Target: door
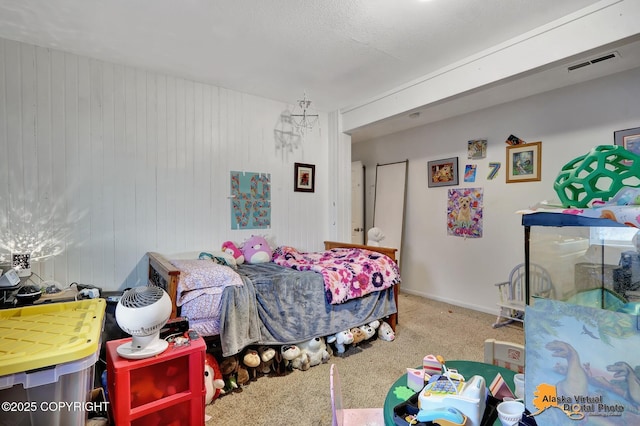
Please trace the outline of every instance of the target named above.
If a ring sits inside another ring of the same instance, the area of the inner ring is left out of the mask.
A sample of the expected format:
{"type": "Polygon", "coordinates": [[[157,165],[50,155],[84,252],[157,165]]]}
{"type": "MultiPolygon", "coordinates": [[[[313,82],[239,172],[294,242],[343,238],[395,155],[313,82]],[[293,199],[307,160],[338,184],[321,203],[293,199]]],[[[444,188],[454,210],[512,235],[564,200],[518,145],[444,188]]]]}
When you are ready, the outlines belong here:
{"type": "Polygon", "coordinates": [[[352,243],[359,244],[364,244],[364,171],[365,169],[361,161],[354,161],[351,166],[351,177],[352,195],[351,199],[352,231],[352,243]]]}

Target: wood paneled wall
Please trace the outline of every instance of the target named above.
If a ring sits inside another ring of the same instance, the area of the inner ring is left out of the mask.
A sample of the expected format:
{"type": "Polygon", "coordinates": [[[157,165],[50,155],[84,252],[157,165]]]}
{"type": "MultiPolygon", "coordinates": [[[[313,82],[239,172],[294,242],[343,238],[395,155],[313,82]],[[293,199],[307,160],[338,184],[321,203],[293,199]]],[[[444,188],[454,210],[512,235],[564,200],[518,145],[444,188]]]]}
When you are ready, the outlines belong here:
{"type": "Polygon", "coordinates": [[[280,114],[294,107],[288,104],[185,79],[21,43],[0,39],[0,263],[7,262],[11,251],[34,251],[33,271],[44,280],[53,279],[61,283],[91,283],[109,290],[146,284],[146,251],[167,253],[218,248],[224,240],[241,242],[252,233],[271,236],[277,243],[293,245],[306,250],[322,249],[322,240],[337,237],[329,217],[329,188],[340,173],[330,172],[329,145],[340,143],[340,137],[327,138],[327,115],[320,113],[320,124],[291,147],[279,146],[273,132],[284,127],[280,114]],[[272,229],[231,231],[229,172],[233,170],[271,173],[272,229]],[[293,192],[293,162],[316,164],[316,193],[293,192]]]}

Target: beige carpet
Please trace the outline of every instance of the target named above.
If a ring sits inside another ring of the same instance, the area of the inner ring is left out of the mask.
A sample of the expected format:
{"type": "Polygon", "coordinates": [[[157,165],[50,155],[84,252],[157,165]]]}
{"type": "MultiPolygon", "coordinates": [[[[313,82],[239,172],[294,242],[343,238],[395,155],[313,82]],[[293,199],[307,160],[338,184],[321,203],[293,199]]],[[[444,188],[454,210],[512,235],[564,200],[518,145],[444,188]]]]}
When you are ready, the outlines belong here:
{"type": "Polygon", "coordinates": [[[368,346],[349,348],[342,357],[334,355],[327,364],[322,364],[305,371],[295,370],[283,377],[261,377],[245,386],[240,393],[235,393],[221,397],[206,408],[206,413],[213,418],[207,422],[207,426],[270,426],[277,425],[316,426],[332,425],[329,385],[329,364],[334,363],[338,366],[342,383],[344,405],[348,408],[365,407],[382,407],[388,390],[398,377],[406,373],[406,368],[421,365],[423,356],[429,354],[441,355],[446,359],[483,360],[483,344],[485,339],[492,338],[524,344],[524,333],[520,324],[496,329],[492,328],[495,316],[442,303],[412,295],[399,294],[399,321],[396,341],[388,342],[375,339],[368,346]]]}

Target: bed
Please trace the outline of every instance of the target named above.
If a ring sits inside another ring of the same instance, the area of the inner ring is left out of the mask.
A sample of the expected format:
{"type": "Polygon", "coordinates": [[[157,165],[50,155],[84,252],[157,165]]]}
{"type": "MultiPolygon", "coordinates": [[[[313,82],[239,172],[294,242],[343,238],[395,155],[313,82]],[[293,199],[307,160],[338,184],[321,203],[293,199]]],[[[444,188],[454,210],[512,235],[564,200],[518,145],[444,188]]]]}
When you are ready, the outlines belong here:
{"type": "MultiPolygon", "coordinates": [[[[166,290],[172,301],[172,318],[178,315],[188,317],[190,326],[205,338],[219,340],[223,357],[236,354],[249,345],[280,345],[297,343],[317,337],[328,336],[349,328],[359,326],[382,318],[395,329],[397,321],[397,304],[400,278],[395,261],[396,249],[326,241],[323,255],[335,253],[339,256],[354,253],[382,262],[389,271],[390,279],[380,289],[363,295],[356,295],[345,300],[332,300],[327,289],[326,273],[318,270],[304,270],[298,265],[283,266],[275,263],[276,255],[273,262],[250,265],[244,264],[235,269],[193,259],[171,259],[169,255],[149,251],[149,284],[159,286],[166,290]],[[214,287],[204,283],[211,281],[225,284],[214,287]],[[196,277],[197,284],[187,280],[196,277]]],[[[287,251],[283,256],[289,264],[296,257],[287,251]]]]}

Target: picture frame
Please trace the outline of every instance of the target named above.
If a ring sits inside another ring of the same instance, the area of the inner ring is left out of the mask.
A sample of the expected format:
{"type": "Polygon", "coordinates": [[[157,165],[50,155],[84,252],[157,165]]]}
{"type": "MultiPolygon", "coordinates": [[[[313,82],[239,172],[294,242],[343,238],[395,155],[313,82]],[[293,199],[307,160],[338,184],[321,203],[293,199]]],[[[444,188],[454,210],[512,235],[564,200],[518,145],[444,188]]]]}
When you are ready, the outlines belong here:
{"type": "Polygon", "coordinates": [[[541,170],[542,142],[533,142],[529,143],[516,145],[508,145],[506,148],[506,162],[507,166],[506,175],[506,183],[513,183],[539,181],[541,180],[541,170]]]}
{"type": "Polygon", "coordinates": [[[294,192],[315,192],[315,165],[312,164],[296,163],[294,165],[294,192]]]}
{"type": "Polygon", "coordinates": [[[627,150],[637,155],[640,155],[640,127],[627,129],[614,132],[614,144],[623,147],[627,150]]]}
{"type": "Polygon", "coordinates": [[[458,185],[459,181],[458,166],[458,156],[444,159],[431,161],[428,162],[428,187],[437,187],[458,185]]]}

